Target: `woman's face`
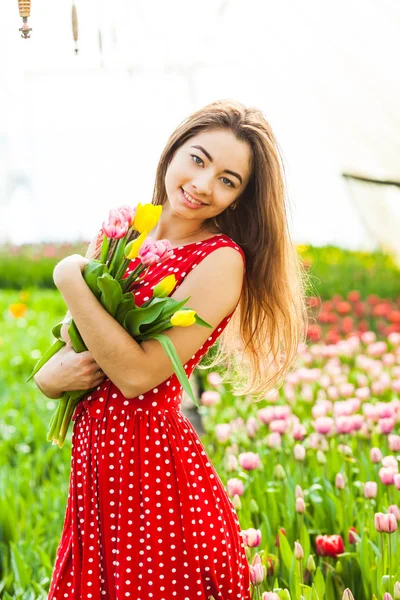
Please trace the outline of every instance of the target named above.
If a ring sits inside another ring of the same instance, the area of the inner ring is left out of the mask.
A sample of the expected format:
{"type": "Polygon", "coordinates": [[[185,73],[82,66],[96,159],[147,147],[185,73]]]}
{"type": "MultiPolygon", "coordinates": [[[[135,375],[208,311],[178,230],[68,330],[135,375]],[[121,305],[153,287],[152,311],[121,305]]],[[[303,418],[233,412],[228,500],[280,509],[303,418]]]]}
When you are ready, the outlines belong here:
{"type": "Polygon", "coordinates": [[[237,139],[230,129],[214,129],[199,133],[183,144],[176,152],[168,167],[165,178],[165,185],[169,203],[172,213],[182,218],[202,221],[214,217],[222,212],[239,197],[247,185],[251,172],[251,149],[248,143],[237,139]],[[190,199],[198,202],[194,204],[190,199]]]}

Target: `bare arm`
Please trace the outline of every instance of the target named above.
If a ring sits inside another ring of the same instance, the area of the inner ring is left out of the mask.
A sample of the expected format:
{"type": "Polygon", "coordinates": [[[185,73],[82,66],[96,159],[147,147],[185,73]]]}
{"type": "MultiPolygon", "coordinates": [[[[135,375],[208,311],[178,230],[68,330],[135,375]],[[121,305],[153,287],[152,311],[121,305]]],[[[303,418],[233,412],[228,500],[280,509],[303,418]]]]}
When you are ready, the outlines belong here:
{"type": "MultiPolygon", "coordinates": [[[[149,339],[139,345],[129,334],[102,306],[84,282],[81,272],[76,268],[56,281],[56,271],[54,277],[56,284],[60,290],[84,341],[99,366],[127,398],[134,397],[152,388],[174,373],[172,364],[158,341],[149,339]]],[[[178,300],[191,296],[188,305],[215,328],[235,308],[240,296],[244,266],[240,254],[231,247],[217,249],[204,259],[186,278],[172,297],[178,300]]],[[[182,363],[186,363],[206,341],[213,330],[197,325],[184,328],[175,327],[165,332],[172,340],[182,363]]]]}
{"type": "MultiPolygon", "coordinates": [[[[68,331],[70,320],[73,317],[68,309],[64,319],[65,323],[61,326],[61,336],[64,341],[67,342],[70,340],[69,336],[68,331]]],[[[85,258],[91,259],[94,255],[98,238],[99,240],[99,234],[97,234],[90,243],[86,252],[85,258]]]]}

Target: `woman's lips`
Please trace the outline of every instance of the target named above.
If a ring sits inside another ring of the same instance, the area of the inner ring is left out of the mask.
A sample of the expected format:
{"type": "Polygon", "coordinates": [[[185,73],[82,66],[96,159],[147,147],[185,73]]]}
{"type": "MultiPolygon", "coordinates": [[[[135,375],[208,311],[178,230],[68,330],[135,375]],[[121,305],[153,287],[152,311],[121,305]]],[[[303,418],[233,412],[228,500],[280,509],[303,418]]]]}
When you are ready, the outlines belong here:
{"type": "MultiPolygon", "coordinates": [[[[206,205],[205,203],[198,204],[190,202],[186,197],[184,192],[183,188],[179,188],[181,189],[182,198],[186,206],[189,206],[193,208],[199,208],[206,205]]],[[[186,192],[188,195],[188,196],[192,197],[190,194],[186,192]]],[[[196,200],[195,197],[194,200],[196,200]]]]}

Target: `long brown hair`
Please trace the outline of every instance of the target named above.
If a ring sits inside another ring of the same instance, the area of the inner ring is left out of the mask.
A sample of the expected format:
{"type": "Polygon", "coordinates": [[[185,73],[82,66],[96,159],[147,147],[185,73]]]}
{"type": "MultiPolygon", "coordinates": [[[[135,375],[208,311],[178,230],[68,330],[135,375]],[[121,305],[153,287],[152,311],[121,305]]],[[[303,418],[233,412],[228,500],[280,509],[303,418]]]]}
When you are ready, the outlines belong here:
{"type": "Polygon", "coordinates": [[[225,128],[231,130],[238,139],[248,143],[252,151],[252,170],[248,184],[236,202],[236,210],[225,210],[212,219],[216,227],[235,241],[244,251],[246,262],[245,283],[239,305],[218,340],[218,348],[212,363],[200,368],[210,368],[223,363],[226,368],[225,381],[228,377],[235,395],[250,394],[261,400],[272,387],[281,385],[286,374],[293,365],[298,351],[299,343],[305,340],[307,317],[306,291],[307,275],[290,237],[287,219],[284,168],[280,150],[271,128],[260,110],[246,107],[240,103],[228,100],[214,102],[192,114],[179,125],[170,137],[160,158],[157,169],[152,204],[163,205],[167,200],[165,177],[170,162],[178,148],[201,131],[225,128]]]}

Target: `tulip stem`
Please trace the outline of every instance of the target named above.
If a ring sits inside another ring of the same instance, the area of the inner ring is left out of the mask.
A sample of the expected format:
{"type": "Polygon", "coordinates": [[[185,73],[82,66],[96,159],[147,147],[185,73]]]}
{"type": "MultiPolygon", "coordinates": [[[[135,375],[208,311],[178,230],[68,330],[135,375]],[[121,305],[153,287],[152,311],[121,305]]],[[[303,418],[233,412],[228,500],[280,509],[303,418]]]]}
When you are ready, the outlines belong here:
{"type": "Polygon", "coordinates": [[[389,583],[391,587],[391,579],[393,571],[392,570],[392,553],[391,538],[391,534],[389,534],[388,545],[388,553],[389,579],[389,583]]]}
{"type": "Polygon", "coordinates": [[[381,544],[382,560],[383,569],[382,571],[384,576],[386,574],[385,555],[385,546],[384,541],[383,532],[380,533],[381,539],[381,544]]]}

